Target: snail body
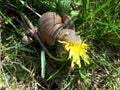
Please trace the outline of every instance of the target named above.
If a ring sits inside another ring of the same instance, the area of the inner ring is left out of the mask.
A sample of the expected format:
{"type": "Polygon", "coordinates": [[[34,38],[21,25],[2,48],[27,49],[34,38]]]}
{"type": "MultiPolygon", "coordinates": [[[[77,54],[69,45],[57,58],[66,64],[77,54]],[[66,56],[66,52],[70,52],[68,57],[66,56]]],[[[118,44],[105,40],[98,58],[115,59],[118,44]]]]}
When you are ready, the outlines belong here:
{"type": "Polygon", "coordinates": [[[67,35],[68,35],[68,31],[66,32],[62,30],[67,30],[63,28],[67,28],[68,30],[70,29],[75,32],[73,29],[72,24],[71,26],[71,22],[69,18],[65,16],[59,16],[61,15],[54,13],[56,12],[48,12],[44,14],[43,14],[41,18],[39,19],[38,26],[38,34],[40,38],[42,41],[43,42],[44,42],[51,46],[55,44],[56,39],[63,39],[59,36],[63,36],[63,37],[67,35]],[[64,32],[65,33],[60,33],[60,32],[64,32]]]}

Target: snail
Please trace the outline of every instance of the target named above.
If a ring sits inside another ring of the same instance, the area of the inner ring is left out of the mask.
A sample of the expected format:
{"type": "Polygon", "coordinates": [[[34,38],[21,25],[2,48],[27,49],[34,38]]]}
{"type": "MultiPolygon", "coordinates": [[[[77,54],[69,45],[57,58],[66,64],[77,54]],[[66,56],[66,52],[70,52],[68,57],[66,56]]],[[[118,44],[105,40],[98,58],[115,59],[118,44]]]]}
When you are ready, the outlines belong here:
{"type": "Polygon", "coordinates": [[[75,30],[73,29],[73,25],[71,20],[66,16],[63,15],[59,16],[61,15],[54,13],[56,12],[47,12],[46,14],[45,12],[39,20],[38,23],[38,29],[37,31],[39,36],[41,40],[51,46],[55,44],[55,40],[56,41],[60,40],[69,42],[73,43],[71,42],[75,42],[79,41],[78,38],[79,40],[79,36],[77,36],[75,30]]]}
{"type": "Polygon", "coordinates": [[[76,43],[80,41],[80,37],[77,35],[76,34],[75,30],[73,29],[73,25],[71,20],[66,16],[64,15],[60,15],[54,12],[47,12],[43,14],[40,18],[38,22],[38,27],[37,31],[38,37],[36,37],[37,39],[40,43],[42,47],[47,53],[51,58],[52,56],[52,58],[57,60],[57,58],[53,58],[55,57],[51,55],[45,46],[44,43],[48,44],[50,46],[56,45],[54,44],[59,40],[68,42],[72,43],[76,42],[76,43]]]}
{"type": "Polygon", "coordinates": [[[59,41],[60,38],[58,37],[66,35],[66,33],[67,35],[69,31],[66,32],[65,30],[64,31],[61,31],[64,30],[62,29],[67,28],[66,30],[69,29],[73,29],[73,27],[71,23],[71,20],[66,16],[62,16],[64,15],[60,16],[60,15],[55,13],[56,12],[47,12],[46,14],[45,12],[39,20],[38,25],[38,30],[37,31],[39,35],[41,40],[51,46],[55,44],[56,39],[57,37],[59,41]],[[60,31],[64,32],[65,33],[61,33],[59,32],[62,32],[60,31]],[[59,35],[59,33],[60,33],[62,35],[59,35]]]}

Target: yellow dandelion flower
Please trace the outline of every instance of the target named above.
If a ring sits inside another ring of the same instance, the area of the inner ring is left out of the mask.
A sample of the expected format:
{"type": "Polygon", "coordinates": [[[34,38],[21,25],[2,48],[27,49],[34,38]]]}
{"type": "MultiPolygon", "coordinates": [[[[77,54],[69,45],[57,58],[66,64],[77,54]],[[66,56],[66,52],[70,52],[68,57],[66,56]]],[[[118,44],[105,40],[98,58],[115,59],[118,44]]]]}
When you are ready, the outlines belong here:
{"type": "Polygon", "coordinates": [[[77,43],[72,44],[64,41],[59,41],[60,43],[64,43],[65,45],[65,47],[64,47],[66,51],[69,51],[69,60],[70,58],[72,60],[71,64],[71,68],[74,68],[75,64],[79,66],[80,68],[81,66],[81,59],[84,61],[85,65],[90,63],[89,62],[87,58],[87,44],[83,43],[85,42],[79,43],[75,44],[77,43]]]}

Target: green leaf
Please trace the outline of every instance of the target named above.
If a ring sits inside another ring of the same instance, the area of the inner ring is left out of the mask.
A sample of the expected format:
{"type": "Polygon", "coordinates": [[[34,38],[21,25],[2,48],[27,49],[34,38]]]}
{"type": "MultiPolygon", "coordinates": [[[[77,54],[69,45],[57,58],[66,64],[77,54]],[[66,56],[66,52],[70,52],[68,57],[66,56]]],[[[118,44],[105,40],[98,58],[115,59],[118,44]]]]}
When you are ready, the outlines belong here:
{"type": "Polygon", "coordinates": [[[79,13],[80,12],[76,10],[72,10],[71,12],[71,16],[77,16],[79,13]]]}
{"type": "Polygon", "coordinates": [[[24,47],[21,47],[18,49],[23,51],[30,52],[34,52],[34,51],[28,48],[24,47]]]}
{"type": "Polygon", "coordinates": [[[65,14],[68,14],[70,11],[71,0],[56,0],[57,7],[56,7],[58,11],[59,11],[65,14]]]}

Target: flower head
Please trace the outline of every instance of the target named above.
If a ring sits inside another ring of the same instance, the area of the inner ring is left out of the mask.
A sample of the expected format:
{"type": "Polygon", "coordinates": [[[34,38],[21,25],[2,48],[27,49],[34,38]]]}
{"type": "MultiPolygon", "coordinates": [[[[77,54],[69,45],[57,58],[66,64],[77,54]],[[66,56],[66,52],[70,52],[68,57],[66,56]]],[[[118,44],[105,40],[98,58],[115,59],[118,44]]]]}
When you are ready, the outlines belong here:
{"type": "Polygon", "coordinates": [[[71,59],[71,68],[74,68],[75,64],[79,66],[80,68],[81,66],[81,60],[83,60],[85,64],[85,65],[90,63],[89,62],[89,61],[87,57],[87,44],[83,43],[85,42],[75,43],[71,43],[63,41],[59,41],[60,43],[64,43],[66,45],[64,47],[66,51],[69,51],[69,57],[67,58],[71,59]]]}

